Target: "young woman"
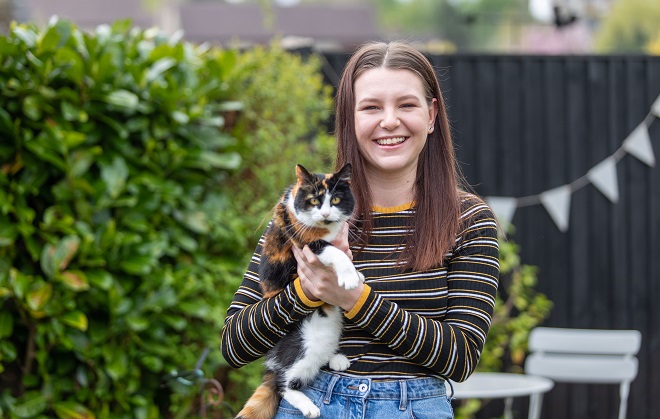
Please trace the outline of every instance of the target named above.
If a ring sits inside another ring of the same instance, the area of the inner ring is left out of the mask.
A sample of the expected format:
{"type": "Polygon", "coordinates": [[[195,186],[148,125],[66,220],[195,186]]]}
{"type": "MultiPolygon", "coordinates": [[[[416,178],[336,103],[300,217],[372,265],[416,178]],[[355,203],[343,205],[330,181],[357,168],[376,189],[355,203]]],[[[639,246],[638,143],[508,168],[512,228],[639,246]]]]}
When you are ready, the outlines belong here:
{"type": "MultiPolygon", "coordinates": [[[[433,67],[424,55],[409,45],[397,42],[367,44],[356,51],[347,63],[339,87],[336,106],[337,168],[351,162],[353,169],[351,184],[357,203],[352,226],[334,244],[352,257],[355,266],[365,277],[365,283],[350,291],[338,286],[335,272],[321,263],[310,248],[294,249],[299,278],[276,297],[262,300],[254,270],[250,268],[229,309],[223,332],[223,356],[236,368],[261,357],[302,318],[312,312],[322,301],[343,308],[345,320],[340,349],[352,363],[344,372],[322,371],[313,384],[302,390],[320,409],[322,418],[416,418],[453,418],[444,380],[463,381],[476,369],[491,321],[499,276],[497,226],[492,212],[480,198],[461,190],[462,180],[458,172],[449,125],[440,88],[433,67]]],[[[282,400],[276,419],[302,417],[300,412],[282,400]]],[[[253,264],[259,260],[257,247],[253,264]]]]}

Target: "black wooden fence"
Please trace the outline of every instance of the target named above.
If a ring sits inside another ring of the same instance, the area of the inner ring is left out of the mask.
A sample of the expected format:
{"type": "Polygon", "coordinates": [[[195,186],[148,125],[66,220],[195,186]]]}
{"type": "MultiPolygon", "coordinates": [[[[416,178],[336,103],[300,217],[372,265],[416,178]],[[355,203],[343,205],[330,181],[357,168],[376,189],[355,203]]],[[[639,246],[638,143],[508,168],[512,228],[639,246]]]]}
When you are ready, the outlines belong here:
{"type": "MultiPolygon", "coordinates": [[[[533,196],[580,179],[593,167],[616,152],[631,132],[645,120],[655,153],[660,160],[660,120],[650,114],[651,106],[660,93],[660,57],[628,56],[520,56],[453,55],[430,57],[437,68],[451,120],[463,173],[481,196],[525,197],[533,196]]],[[[571,193],[569,228],[564,233],[559,230],[544,207],[538,204],[518,208],[513,219],[517,231],[511,238],[520,244],[523,263],[540,267],[538,290],[546,294],[554,303],[551,317],[543,324],[549,326],[606,329],[638,329],[642,334],[642,346],[639,356],[639,373],[632,385],[628,411],[628,418],[660,418],[660,164],[651,168],[626,152],[617,163],[619,201],[613,204],[591,183],[571,193]]],[[[585,418],[615,418],[619,402],[618,385],[557,384],[544,398],[542,419],[585,418]]],[[[347,59],[346,54],[326,54],[328,81],[335,83],[347,59]]],[[[527,400],[517,399],[514,404],[517,418],[526,417],[527,400]]]]}

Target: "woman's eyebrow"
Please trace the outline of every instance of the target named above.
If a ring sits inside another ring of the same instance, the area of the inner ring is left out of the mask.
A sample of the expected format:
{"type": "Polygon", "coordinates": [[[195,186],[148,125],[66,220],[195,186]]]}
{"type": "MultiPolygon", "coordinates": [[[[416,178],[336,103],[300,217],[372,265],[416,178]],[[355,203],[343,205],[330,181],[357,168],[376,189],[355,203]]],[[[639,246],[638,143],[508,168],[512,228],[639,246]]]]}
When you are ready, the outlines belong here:
{"type": "MultiPolygon", "coordinates": [[[[401,101],[414,100],[419,102],[420,100],[418,96],[411,94],[407,94],[395,98],[397,102],[398,101],[401,101]]],[[[381,99],[371,97],[367,97],[359,100],[356,104],[367,103],[378,103],[382,101],[381,99]]]]}

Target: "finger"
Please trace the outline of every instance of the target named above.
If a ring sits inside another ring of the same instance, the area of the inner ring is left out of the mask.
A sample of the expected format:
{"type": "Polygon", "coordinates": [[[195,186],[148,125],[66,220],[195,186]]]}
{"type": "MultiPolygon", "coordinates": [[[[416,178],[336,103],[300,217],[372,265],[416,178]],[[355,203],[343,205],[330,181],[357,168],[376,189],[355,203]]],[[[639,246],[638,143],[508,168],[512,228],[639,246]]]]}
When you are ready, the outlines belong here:
{"type": "Polygon", "coordinates": [[[305,245],[302,250],[302,252],[301,252],[305,259],[307,263],[314,263],[318,261],[317,255],[308,247],[310,246],[305,245]]]}
{"type": "Polygon", "coordinates": [[[299,248],[295,246],[292,246],[292,250],[295,258],[300,266],[300,263],[304,265],[308,263],[307,257],[306,256],[302,249],[299,248]]]}
{"type": "Polygon", "coordinates": [[[343,240],[347,243],[348,243],[349,231],[348,223],[344,223],[341,233],[343,240]]]}

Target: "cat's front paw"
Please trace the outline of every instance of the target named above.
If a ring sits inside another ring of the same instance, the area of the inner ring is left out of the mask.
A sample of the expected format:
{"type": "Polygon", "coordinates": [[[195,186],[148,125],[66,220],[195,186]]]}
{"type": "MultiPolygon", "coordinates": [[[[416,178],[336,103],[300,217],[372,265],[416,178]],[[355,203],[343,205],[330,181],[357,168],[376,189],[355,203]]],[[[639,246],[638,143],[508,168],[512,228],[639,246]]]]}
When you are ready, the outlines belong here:
{"type": "Polygon", "coordinates": [[[350,362],[346,356],[342,354],[335,354],[331,359],[329,363],[329,367],[334,371],[345,371],[350,366],[350,362]]]}
{"type": "Polygon", "coordinates": [[[347,290],[351,290],[357,288],[359,284],[364,282],[364,278],[363,274],[356,270],[352,263],[347,267],[338,272],[338,284],[347,290]]]}

